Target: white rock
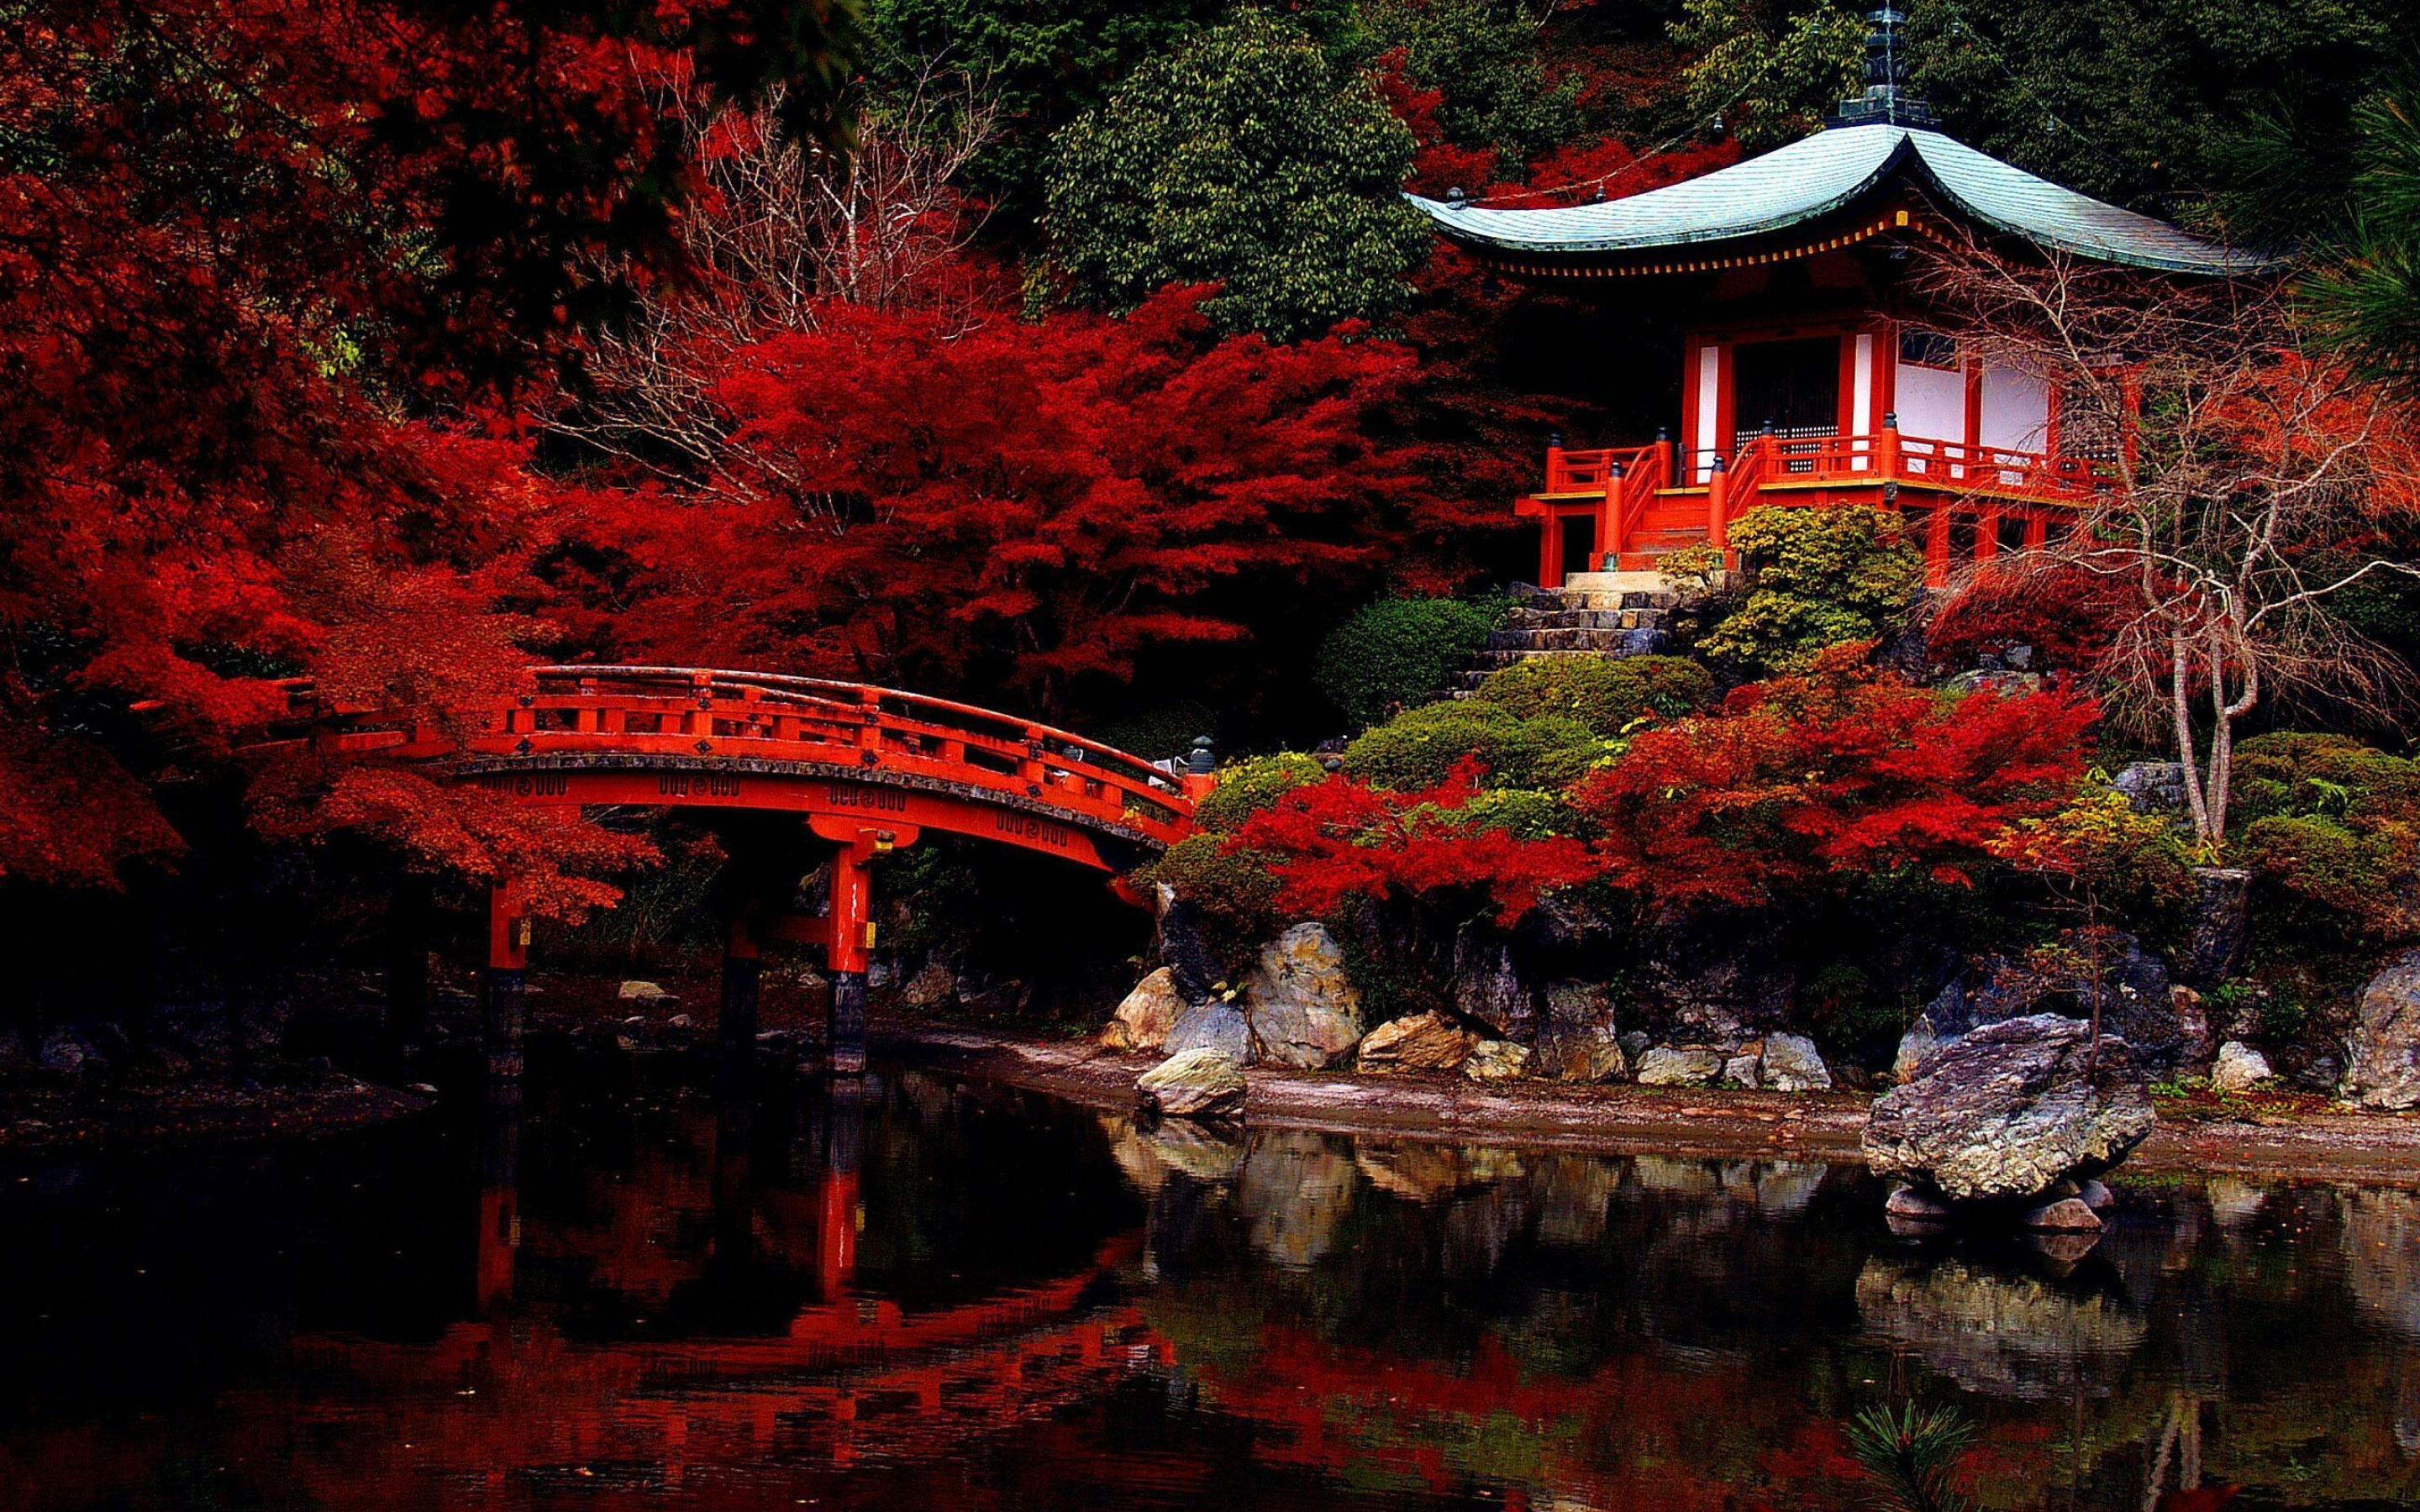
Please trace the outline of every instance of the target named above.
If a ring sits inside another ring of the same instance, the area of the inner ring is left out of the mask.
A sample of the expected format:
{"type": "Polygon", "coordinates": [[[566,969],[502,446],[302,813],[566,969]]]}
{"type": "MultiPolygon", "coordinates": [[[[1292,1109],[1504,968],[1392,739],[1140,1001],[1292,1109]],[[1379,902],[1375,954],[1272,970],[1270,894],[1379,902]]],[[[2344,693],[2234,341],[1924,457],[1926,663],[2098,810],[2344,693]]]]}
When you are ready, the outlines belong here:
{"type": "Polygon", "coordinates": [[[1488,1040],[1480,1041],[1462,1064],[1462,1072],[1468,1079],[1479,1082],[1492,1082],[1514,1079],[1524,1074],[1531,1053],[1528,1047],[1503,1041],[1488,1040]]]}
{"type": "Polygon", "coordinates": [[[2229,1040],[2219,1048],[2209,1080],[2213,1089],[2227,1093],[2245,1093],[2273,1075],[2272,1066],[2260,1053],[2242,1041],[2229,1040]]]}
{"type": "Polygon", "coordinates": [[[1835,1083],[1814,1041],[1805,1036],[1778,1033],[1766,1036],[1761,1059],[1761,1085],[1768,1089],[1790,1092],[1831,1089],[1835,1083]]]}
{"type": "Polygon", "coordinates": [[[1711,1084],[1723,1072],[1725,1057],[1714,1050],[1657,1045],[1650,1048],[1638,1057],[1636,1079],[1642,1086],[1677,1087],[1698,1087],[1711,1084]]]}

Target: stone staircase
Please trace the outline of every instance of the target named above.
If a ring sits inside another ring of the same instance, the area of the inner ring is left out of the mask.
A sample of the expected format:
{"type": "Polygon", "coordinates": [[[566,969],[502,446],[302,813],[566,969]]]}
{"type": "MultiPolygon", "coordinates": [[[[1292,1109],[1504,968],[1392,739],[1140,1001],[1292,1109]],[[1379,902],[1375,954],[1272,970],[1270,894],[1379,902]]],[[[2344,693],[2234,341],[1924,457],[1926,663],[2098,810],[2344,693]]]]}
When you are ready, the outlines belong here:
{"type": "Polygon", "coordinates": [[[1564,586],[1548,590],[1517,583],[1512,590],[1516,602],[1503,627],[1491,632],[1486,648],[1471,654],[1463,668],[1451,675],[1448,695],[1456,698],[1467,697],[1490,672],[1527,659],[1561,656],[1620,657],[1654,653],[1664,644],[1666,621],[1682,598],[1654,572],[1608,572],[1568,575],[1564,586]]]}

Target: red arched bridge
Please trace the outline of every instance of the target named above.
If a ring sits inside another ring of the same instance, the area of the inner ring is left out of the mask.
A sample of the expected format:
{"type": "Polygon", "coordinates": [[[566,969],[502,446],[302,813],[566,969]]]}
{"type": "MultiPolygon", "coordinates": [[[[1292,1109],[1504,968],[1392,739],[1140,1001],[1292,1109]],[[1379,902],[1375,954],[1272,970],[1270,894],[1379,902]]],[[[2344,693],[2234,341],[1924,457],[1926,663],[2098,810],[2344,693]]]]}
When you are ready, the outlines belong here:
{"type": "MultiPolygon", "coordinates": [[[[565,666],[535,669],[534,689],[460,717],[469,733],[445,736],[431,727],[361,711],[320,712],[310,738],[333,751],[442,761],[455,778],[535,808],[626,806],[764,811],[799,816],[828,854],[830,882],[820,913],[794,909],[792,897],[751,900],[734,911],[723,962],[723,1041],[754,1035],[758,945],[771,938],[822,947],[831,977],[830,1053],[835,1070],[862,1069],[866,955],[874,941],[867,867],[875,856],[912,844],[927,831],[963,835],[1037,851],[1115,874],[1191,833],[1193,799],[1211,783],[1204,752],[1182,774],[1067,732],[974,706],[859,684],[744,671],[647,667],[565,666]]],[[[508,879],[492,888],[486,995],[489,1039],[501,1065],[517,1067],[529,925],[516,889],[508,879]]]]}

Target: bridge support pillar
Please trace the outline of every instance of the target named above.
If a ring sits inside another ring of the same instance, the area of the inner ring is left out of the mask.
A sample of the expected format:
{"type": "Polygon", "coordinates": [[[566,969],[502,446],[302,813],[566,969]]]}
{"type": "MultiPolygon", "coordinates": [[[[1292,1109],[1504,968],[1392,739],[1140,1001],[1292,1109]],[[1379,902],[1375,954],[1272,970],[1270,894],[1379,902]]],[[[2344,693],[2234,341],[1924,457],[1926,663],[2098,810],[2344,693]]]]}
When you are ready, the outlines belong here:
{"type": "Polygon", "coordinates": [[[740,1061],[753,1052],[759,1019],[761,963],[752,915],[744,909],[735,913],[729,924],[722,961],[721,998],[718,1024],[718,1045],[726,1061],[740,1061]]]}
{"type": "Polygon", "coordinates": [[[828,1039],[830,1070],[838,1074],[857,1075],[865,1070],[867,1028],[866,1011],[868,954],[873,942],[869,861],[874,854],[891,847],[888,839],[878,840],[868,834],[845,846],[835,857],[832,869],[827,952],[831,987],[828,1039]]]}
{"type": "Polygon", "coordinates": [[[524,1022],[524,993],[530,922],[520,887],[511,879],[503,879],[490,887],[488,956],[482,981],[483,1031],[489,1070],[491,1077],[518,1079],[521,1073],[524,1022]]]}

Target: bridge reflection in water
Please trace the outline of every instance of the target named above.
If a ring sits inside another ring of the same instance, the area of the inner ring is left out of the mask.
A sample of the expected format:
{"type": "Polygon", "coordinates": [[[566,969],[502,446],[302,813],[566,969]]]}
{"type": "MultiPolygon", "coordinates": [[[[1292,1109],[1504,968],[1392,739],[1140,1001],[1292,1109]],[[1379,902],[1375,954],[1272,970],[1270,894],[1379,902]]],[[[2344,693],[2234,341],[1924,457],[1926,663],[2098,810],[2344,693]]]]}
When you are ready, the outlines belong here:
{"type": "Polygon", "coordinates": [[[296,1188],[321,1229],[215,1221],[279,1182],[257,1162],[105,1198],[185,1242],[185,1257],[79,1224],[54,1196],[38,1215],[74,1253],[10,1292],[67,1316],[55,1335],[0,1310],[23,1349],[0,1368],[0,1502],[35,1508],[277,1504],[354,1507],[1263,1507],[1851,1508],[1869,1504],[1841,1429],[1857,1407],[1904,1397],[1954,1406],[1978,1427],[1971,1485],[1988,1507],[2211,1508],[2242,1481],[2250,1505],[2397,1504],[2420,1493],[2420,1199],[2398,1190],[2256,1187],[2219,1180],[2132,1189],[2104,1244],[2074,1265],[2029,1252],[1909,1249],[1881,1232],[1862,1174],[1785,1160],[1615,1159],[1266,1131],[1237,1142],[904,1072],[799,1093],[781,1082],[662,1103],[568,1097],[544,1076],[432,1149],[411,1134],[296,1188]],[[227,1288],[232,1336],[176,1314],[208,1346],[179,1366],[174,1329],[110,1335],[120,1259],[200,1267],[174,1285],[195,1297],[289,1249],[310,1258],[282,1277],[227,1288]],[[125,1412],[131,1387],[63,1386],[100,1359],[140,1356],[189,1386],[125,1412]],[[439,1270],[454,1278],[401,1304],[383,1295],[393,1280],[439,1270]],[[406,1201],[414,1171],[442,1190],[406,1201]]]}

